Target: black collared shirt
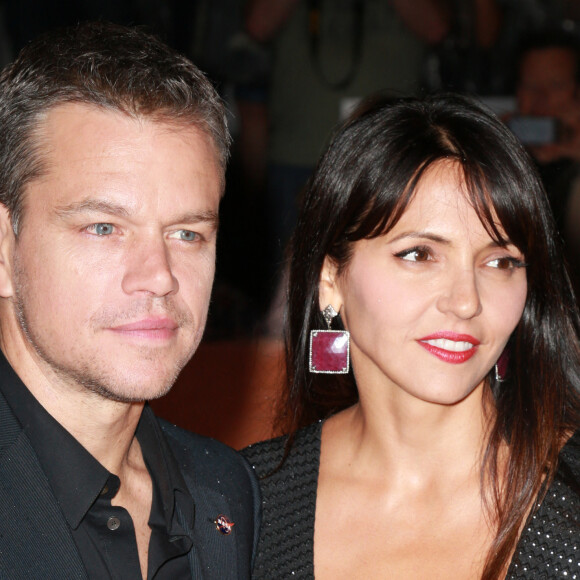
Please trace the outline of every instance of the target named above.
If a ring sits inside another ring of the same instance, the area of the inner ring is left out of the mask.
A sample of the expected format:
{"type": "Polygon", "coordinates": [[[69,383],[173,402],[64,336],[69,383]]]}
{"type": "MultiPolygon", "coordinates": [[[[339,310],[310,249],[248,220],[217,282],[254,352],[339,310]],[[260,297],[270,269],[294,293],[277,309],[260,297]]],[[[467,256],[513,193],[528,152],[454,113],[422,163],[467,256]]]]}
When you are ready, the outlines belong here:
{"type": "MultiPolygon", "coordinates": [[[[116,494],[120,486],[119,478],[107,470],[68,432],[46,411],[18,378],[0,352],[0,370],[4,373],[13,373],[15,379],[0,382],[0,389],[31,442],[71,531],[90,579],[136,579],[141,577],[135,532],[130,514],[123,507],[111,505],[111,500],[116,494]]],[[[188,531],[193,528],[194,507],[192,499],[170,449],[150,408],[146,405],[135,433],[154,487],[149,523],[151,530],[148,560],[148,579],[163,580],[188,579],[192,577],[188,557],[192,544],[188,531]]]]}

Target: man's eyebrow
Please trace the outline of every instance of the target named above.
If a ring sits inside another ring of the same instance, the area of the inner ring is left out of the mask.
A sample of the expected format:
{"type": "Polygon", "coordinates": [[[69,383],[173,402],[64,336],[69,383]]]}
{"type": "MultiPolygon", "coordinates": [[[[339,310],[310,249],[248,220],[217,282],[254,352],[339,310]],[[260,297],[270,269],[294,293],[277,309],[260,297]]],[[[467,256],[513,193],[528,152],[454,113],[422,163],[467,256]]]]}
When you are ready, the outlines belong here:
{"type": "MultiPolygon", "coordinates": [[[[131,212],[127,207],[109,201],[96,199],[88,199],[61,206],[57,206],[54,211],[60,217],[64,218],[82,213],[99,213],[123,217],[129,217],[131,212]]],[[[218,212],[211,210],[187,212],[172,219],[173,223],[184,223],[188,224],[199,223],[208,223],[217,228],[219,221],[218,212]]]]}
{"type": "Polygon", "coordinates": [[[125,217],[129,217],[129,210],[123,206],[109,201],[96,199],[88,199],[61,206],[57,206],[54,211],[59,216],[64,218],[70,216],[81,213],[100,213],[125,217]]]}
{"type": "Polygon", "coordinates": [[[188,212],[180,216],[176,219],[172,220],[176,223],[208,223],[217,227],[219,220],[219,216],[217,212],[210,210],[205,211],[198,211],[188,212]]]}

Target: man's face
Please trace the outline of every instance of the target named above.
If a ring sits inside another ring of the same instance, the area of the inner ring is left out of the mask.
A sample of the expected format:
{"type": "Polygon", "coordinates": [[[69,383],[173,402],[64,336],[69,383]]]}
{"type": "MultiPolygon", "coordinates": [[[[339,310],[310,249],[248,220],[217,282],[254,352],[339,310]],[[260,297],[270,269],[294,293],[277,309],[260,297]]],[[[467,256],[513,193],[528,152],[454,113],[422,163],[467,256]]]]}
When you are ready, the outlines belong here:
{"type": "Polygon", "coordinates": [[[51,381],[78,389],[88,389],[113,400],[130,401],[151,399],[166,393],[199,344],[205,325],[214,271],[218,207],[221,194],[221,173],[216,152],[209,137],[192,127],[132,118],[121,114],[78,104],[67,104],[50,111],[43,126],[40,140],[49,171],[26,188],[21,228],[11,254],[11,288],[1,306],[3,350],[36,367],[51,381]]]}
{"type": "Polygon", "coordinates": [[[576,74],[576,64],[574,55],[571,51],[564,48],[547,48],[529,51],[523,58],[520,67],[520,77],[518,85],[517,94],[519,113],[525,115],[548,116],[558,116],[575,102],[577,93],[576,74]]]}

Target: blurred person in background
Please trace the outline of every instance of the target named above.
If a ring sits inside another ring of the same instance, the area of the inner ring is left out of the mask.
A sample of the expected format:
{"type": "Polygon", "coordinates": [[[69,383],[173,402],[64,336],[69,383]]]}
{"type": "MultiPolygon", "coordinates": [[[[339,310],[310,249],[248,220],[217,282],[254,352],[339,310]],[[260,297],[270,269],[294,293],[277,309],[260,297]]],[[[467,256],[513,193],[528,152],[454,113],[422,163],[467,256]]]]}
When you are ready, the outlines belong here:
{"type": "Polygon", "coordinates": [[[517,80],[517,115],[509,120],[509,124],[524,143],[535,160],[555,216],[559,233],[564,238],[566,255],[571,267],[571,274],[578,290],[580,263],[580,103],[578,94],[580,69],[580,43],[577,35],[560,30],[535,31],[523,38],[518,55],[517,80]]]}
{"type": "MultiPolygon", "coordinates": [[[[246,9],[246,27],[250,36],[259,42],[268,44],[272,53],[270,80],[262,110],[267,120],[260,124],[263,133],[255,137],[267,146],[267,167],[265,213],[268,226],[267,243],[270,250],[271,277],[275,279],[283,260],[283,253],[296,219],[298,196],[311,173],[333,127],[361,98],[380,91],[401,95],[413,93],[420,89],[424,58],[427,47],[441,42],[449,32],[451,16],[446,0],[300,0],[249,0],[246,9]]],[[[273,334],[280,335],[280,316],[275,308],[269,326],[273,334]]]]}

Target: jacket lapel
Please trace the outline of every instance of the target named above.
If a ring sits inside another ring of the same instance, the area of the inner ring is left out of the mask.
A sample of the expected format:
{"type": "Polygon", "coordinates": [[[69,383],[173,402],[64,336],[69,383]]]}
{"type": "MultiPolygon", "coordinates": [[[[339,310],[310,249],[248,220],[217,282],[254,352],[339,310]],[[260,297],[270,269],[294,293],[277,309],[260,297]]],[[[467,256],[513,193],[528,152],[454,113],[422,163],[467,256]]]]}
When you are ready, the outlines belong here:
{"type": "Polygon", "coordinates": [[[29,441],[11,412],[4,398],[0,394],[0,578],[6,577],[13,580],[37,578],[50,579],[86,579],[87,575],[67,525],[29,441]]]}

